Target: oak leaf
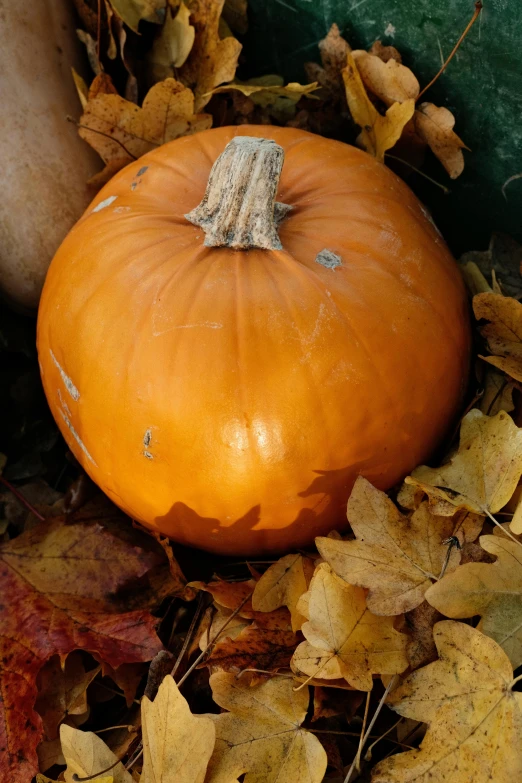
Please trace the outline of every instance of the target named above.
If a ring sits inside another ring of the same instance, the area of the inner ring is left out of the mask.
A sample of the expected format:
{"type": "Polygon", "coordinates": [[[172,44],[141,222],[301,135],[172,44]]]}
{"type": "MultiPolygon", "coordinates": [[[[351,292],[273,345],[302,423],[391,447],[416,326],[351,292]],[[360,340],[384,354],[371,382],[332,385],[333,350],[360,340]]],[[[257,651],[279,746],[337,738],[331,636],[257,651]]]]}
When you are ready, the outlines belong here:
{"type": "Polygon", "coordinates": [[[99,523],[96,514],[90,523],[88,506],[77,514],[44,522],[0,547],[0,574],[3,592],[0,640],[0,681],[3,698],[0,717],[0,744],[6,750],[0,754],[0,780],[24,783],[37,771],[36,747],[42,736],[42,721],[33,709],[36,697],[36,675],[46,661],[55,654],[64,659],[74,649],[85,649],[115,668],[123,663],[150,660],[162,646],[154,631],[156,620],[143,609],[119,614],[115,594],[158,564],[159,557],[119,538],[99,523]]]}
{"type": "Polygon", "coordinates": [[[172,676],[168,675],[164,679],[153,702],[144,695],[141,706],[143,739],[143,769],[139,783],[203,783],[208,763],[213,751],[215,742],[215,728],[212,719],[206,716],[192,715],[188,703],[180,693],[172,676]]]}
{"type": "Polygon", "coordinates": [[[416,99],[420,90],[419,82],[411,70],[393,58],[389,58],[386,62],[378,56],[362,50],[354,50],[352,54],[365,87],[368,91],[378,98],[388,107],[396,102],[401,103],[409,99],[416,99]]]}
{"type": "Polygon", "coordinates": [[[515,669],[522,664],[522,547],[516,542],[501,536],[481,536],[480,543],[483,549],[498,558],[494,563],[471,563],[460,566],[455,572],[446,576],[427,591],[426,598],[430,604],[447,617],[458,619],[480,615],[482,619],[478,627],[483,633],[492,638],[504,649],[515,669]]]}
{"type": "Polygon", "coordinates": [[[348,63],[343,72],[343,77],[348,105],[354,122],[361,127],[361,132],[356,142],[378,160],[383,163],[385,151],[393,147],[399,139],[405,126],[413,116],[416,104],[412,98],[401,103],[395,102],[387,110],[384,116],[379,113],[369,98],[352,54],[348,54],[347,59],[348,63]]]}
{"type": "Polygon", "coordinates": [[[429,145],[432,151],[442,164],[449,175],[453,179],[457,178],[462,172],[464,168],[464,162],[463,149],[468,149],[464,143],[453,130],[455,119],[452,113],[446,107],[438,107],[431,103],[422,103],[417,106],[414,116],[415,129],[419,137],[429,145]]]}
{"type": "Polygon", "coordinates": [[[513,691],[513,672],[507,656],[495,642],[472,627],[452,621],[441,621],[434,626],[434,636],[440,659],[411,674],[388,698],[387,704],[402,716],[430,724],[419,749],[395,755],[380,762],[374,769],[372,783],[406,783],[410,781],[420,783],[459,783],[463,781],[509,783],[522,779],[522,694],[513,691]]]}
{"type": "MultiPolygon", "coordinates": [[[[317,567],[311,582],[307,604],[309,620],[301,628],[306,640],[298,646],[293,656],[291,664],[294,671],[311,677],[327,679],[343,678],[355,689],[365,691],[371,690],[373,683],[372,674],[393,674],[402,672],[408,665],[406,654],[407,636],[394,630],[394,618],[377,617],[367,609],[364,589],[346,583],[334,573],[328,564],[322,563],[317,567]]],[[[298,606],[303,611],[303,602],[298,606]]]]}
{"type": "Polygon", "coordinates": [[[289,609],[291,617],[293,631],[298,631],[306,618],[297,611],[297,603],[302,594],[306,592],[313,574],[314,567],[311,559],[298,554],[291,554],[281,558],[275,563],[271,565],[256,584],[252,597],[252,606],[254,610],[262,612],[270,612],[283,606],[289,609]]]}
{"type": "Polygon", "coordinates": [[[216,728],[216,746],[209,765],[206,783],[230,783],[246,772],[244,783],[275,783],[280,780],[289,783],[321,783],[327,766],[326,754],[317,738],[301,727],[308,709],[309,693],[306,687],[295,692],[293,679],[276,677],[253,686],[231,674],[220,672],[211,675],[210,682],[214,701],[229,713],[211,716],[216,728]]]}
{"type": "Polygon", "coordinates": [[[369,611],[379,615],[396,615],[412,610],[422,602],[426,591],[439,577],[443,569],[452,571],[460,561],[460,551],[454,546],[449,552],[447,540],[455,533],[455,521],[450,517],[438,517],[430,514],[427,503],[423,503],[411,516],[404,516],[386,494],[373,487],[371,483],[361,476],[356,481],[348,502],[347,511],[348,519],[357,539],[341,541],[324,537],[316,538],[316,544],[320,554],[339,576],[350,584],[368,588],[367,604],[369,611]]]}
{"type": "Polygon", "coordinates": [[[439,468],[419,467],[404,481],[419,486],[427,493],[435,509],[445,514],[452,513],[451,507],[467,509],[474,512],[489,515],[496,513],[510,500],[522,474],[522,432],[504,410],[492,418],[473,408],[463,419],[461,425],[459,447],[448,463],[439,468]]]}
{"type": "Polygon", "coordinates": [[[163,21],[165,10],[166,0],[109,0],[111,6],[116,13],[134,32],[138,32],[139,21],[143,20],[154,23],[159,24],[163,21]]]}
{"type": "Polygon", "coordinates": [[[508,297],[493,293],[480,293],[473,298],[473,308],[476,319],[490,322],[480,328],[481,334],[486,338],[489,351],[494,355],[481,358],[516,380],[522,383],[522,304],[514,298],[508,297]]]}
{"type": "Polygon", "coordinates": [[[167,7],[166,17],[162,28],[157,35],[148,58],[149,72],[153,82],[161,81],[169,77],[175,77],[175,70],[183,65],[188,57],[194,42],[195,34],[195,29],[190,23],[190,11],[182,1],[175,16],[170,6],[167,7]]]}

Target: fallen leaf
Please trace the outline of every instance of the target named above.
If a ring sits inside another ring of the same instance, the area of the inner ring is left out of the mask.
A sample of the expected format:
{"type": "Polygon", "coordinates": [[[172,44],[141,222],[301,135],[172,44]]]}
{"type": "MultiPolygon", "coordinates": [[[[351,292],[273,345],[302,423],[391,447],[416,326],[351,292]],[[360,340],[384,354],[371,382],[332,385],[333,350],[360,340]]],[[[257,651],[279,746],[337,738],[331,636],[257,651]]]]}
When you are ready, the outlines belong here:
{"type": "Polygon", "coordinates": [[[514,298],[508,297],[493,293],[480,293],[473,298],[473,308],[476,319],[490,322],[480,328],[481,334],[486,338],[488,348],[494,356],[480,357],[517,381],[522,382],[522,304],[514,298]]]}
{"type": "Polygon", "coordinates": [[[369,98],[366,91],[355,61],[352,55],[348,54],[348,65],[342,72],[345,86],[348,105],[354,122],[362,128],[361,132],[356,142],[378,160],[383,163],[385,151],[393,147],[400,137],[405,126],[412,117],[415,109],[415,103],[413,99],[406,100],[402,103],[395,103],[388,108],[384,116],[379,113],[369,98]]]}
{"type": "Polygon", "coordinates": [[[450,571],[456,568],[460,560],[459,550],[454,546],[449,553],[447,540],[455,533],[455,522],[452,517],[438,517],[431,514],[425,502],[410,516],[403,515],[385,493],[378,490],[363,477],[359,475],[348,501],[347,516],[357,540],[338,541],[324,537],[316,538],[316,545],[322,557],[340,577],[350,584],[370,589],[366,601],[369,610],[378,615],[396,615],[412,610],[422,602],[426,591],[439,577],[444,567],[450,571]]]}
{"type": "Polygon", "coordinates": [[[60,735],[62,750],[67,766],[64,777],[66,783],[74,783],[74,776],[83,777],[92,776],[99,783],[99,778],[94,777],[98,773],[111,767],[110,774],[113,783],[134,783],[131,774],[125,770],[123,765],[100,737],[92,732],[85,732],[63,724],[60,729],[60,735]]]}
{"type": "MultiPolygon", "coordinates": [[[[111,678],[116,685],[123,693],[127,707],[130,707],[134,701],[137,690],[146,671],[146,666],[141,663],[125,663],[116,668],[111,667],[107,664],[102,662],[102,675],[111,678]]],[[[161,650],[159,654],[166,651],[161,650]]]]}
{"type": "Polygon", "coordinates": [[[414,670],[431,662],[437,658],[436,648],[433,637],[433,627],[435,623],[443,619],[442,615],[425,600],[417,607],[405,615],[405,626],[410,636],[407,647],[407,656],[411,670],[414,670]]]}
{"type": "Polygon", "coordinates": [[[63,659],[73,650],[78,648],[92,652],[115,668],[123,663],[150,660],[162,646],[154,631],[156,620],[146,610],[118,613],[115,594],[158,564],[158,555],[147,552],[117,537],[97,521],[88,521],[90,512],[86,505],[79,513],[45,522],[0,546],[0,570],[3,593],[0,644],[0,675],[3,700],[0,722],[0,735],[10,736],[9,751],[0,755],[0,779],[16,783],[25,783],[37,770],[36,746],[42,737],[42,721],[33,708],[36,697],[36,676],[45,661],[55,654],[63,659]]]}
{"type": "Polygon", "coordinates": [[[251,79],[247,82],[237,81],[214,89],[213,94],[228,92],[235,89],[248,97],[256,104],[268,110],[271,115],[279,121],[284,122],[291,118],[295,112],[296,105],[303,95],[309,95],[317,89],[317,83],[303,85],[296,83],[290,83],[285,86],[282,79],[277,76],[270,75],[251,79]]]}
{"type": "Polygon", "coordinates": [[[347,58],[352,48],[341,35],[338,25],[333,23],[326,37],[319,42],[319,49],[322,67],[315,63],[305,63],[306,76],[312,81],[317,81],[322,88],[326,89],[335,100],[339,100],[342,96],[343,90],[342,70],[347,66],[347,58]]]}
{"type": "Polygon", "coordinates": [[[199,639],[199,647],[201,651],[206,650],[210,642],[216,638],[219,638],[219,633],[226,623],[226,627],[221,636],[221,639],[235,639],[241,632],[245,628],[249,625],[249,621],[238,614],[231,618],[232,612],[217,605],[213,605],[208,611],[206,615],[206,623],[202,623],[203,627],[201,635],[199,639]]]}
{"type": "Polygon", "coordinates": [[[322,563],[316,569],[310,585],[308,607],[309,619],[301,629],[307,641],[300,644],[295,651],[291,664],[294,671],[313,677],[328,679],[344,678],[356,690],[368,691],[373,688],[372,674],[393,674],[402,672],[407,666],[406,651],[407,637],[394,629],[394,618],[375,617],[366,607],[365,592],[362,588],[347,584],[334,573],[328,564],[322,563]]]}
{"type": "Polygon", "coordinates": [[[158,24],[162,24],[165,14],[166,0],[108,0],[116,13],[134,32],[138,32],[139,22],[142,20],[158,24]]]}
{"type": "Polygon", "coordinates": [[[388,46],[383,45],[381,41],[377,39],[368,51],[369,54],[379,57],[383,62],[387,63],[390,59],[394,59],[398,63],[402,63],[402,57],[399,51],[394,46],[386,45],[388,46]]]}
{"type": "Polygon", "coordinates": [[[313,702],[314,710],[312,718],[312,722],[322,719],[333,717],[340,715],[344,716],[349,722],[353,717],[358,709],[364,701],[364,694],[358,691],[350,690],[342,690],[318,686],[314,688],[314,697],[313,702]]]}
{"type": "Polygon", "coordinates": [[[437,584],[432,586],[425,596],[430,604],[443,614],[454,619],[466,618],[478,615],[482,618],[478,627],[483,633],[492,638],[504,649],[515,669],[522,664],[522,549],[519,544],[502,536],[482,536],[480,540],[481,547],[498,559],[493,563],[471,563],[461,566],[452,574],[448,574],[437,584]]]}
{"type": "Polygon", "coordinates": [[[191,600],[196,596],[196,591],[187,586],[187,581],[174,554],[170,540],[166,537],[161,536],[159,533],[155,533],[154,537],[163,549],[168,559],[170,575],[172,579],[172,594],[180,597],[184,600],[191,600]]]}
{"type": "Polygon", "coordinates": [[[239,616],[246,618],[252,618],[254,614],[251,597],[256,583],[252,578],[251,580],[236,582],[228,582],[224,580],[217,580],[212,582],[206,583],[199,581],[195,581],[188,583],[187,587],[197,590],[204,590],[210,593],[216,603],[225,608],[234,611],[240,608],[239,616]]]}
{"type": "Polygon", "coordinates": [[[222,13],[223,18],[231,29],[236,32],[243,35],[247,32],[248,28],[247,3],[247,0],[225,0],[222,13]]]}
{"type": "Polygon", "coordinates": [[[271,565],[256,584],[252,597],[252,606],[254,610],[262,612],[270,612],[283,606],[289,609],[292,621],[292,628],[293,632],[298,631],[306,618],[297,612],[297,603],[302,594],[307,591],[313,574],[314,566],[312,560],[299,554],[294,555],[290,554],[279,559],[275,564],[271,565]]]}
{"type": "Polygon", "coordinates": [[[161,81],[169,77],[175,77],[175,70],[183,65],[188,57],[193,45],[195,36],[195,28],[189,23],[190,11],[182,1],[175,16],[171,7],[167,7],[165,22],[155,38],[148,60],[150,77],[152,82],[161,81]]]}
{"type": "Polygon", "coordinates": [[[153,702],[144,696],[142,700],[143,766],[140,783],[203,783],[208,763],[214,748],[216,734],[214,724],[210,717],[192,715],[188,703],[180,693],[172,676],[166,675],[153,702]]]}
{"type": "Polygon", "coordinates": [[[460,260],[461,264],[473,263],[491,283],[493,274],[500,282],[502,291],[506,296],[517,297],[522,293],[522,277],[521,273],[522,259],[522,245],[513,238],[499,232],[492,233],[489,248],[485,251],[469,251],[462,256],[460,260]]]}
{"type": "Polygon", "coordinates": [[[512,412],[515,408],[513,397],[513,384],[501,373],[488,368],[483,383],[483,394],[478,403],[480,410],[485,414],[489,416],[494,416],[502,410],[508,413],[512,412]]]}
{"type": "Polygon", "coordinates": [[[379,57],[362,50],[354,50],[352,55],[365,88],[389,107],[396,102],[401,103],[409,99],[416,100],[420,90],[419,82],[411,70],[391,57],[385,62],[379,57]]]}
{"type": "Polygon", "coordinates": [[[513,691],[512,668],[506,655],[496,643],[470,626],[452,621],[443,621],[435,624],[434,635],[440,659],[411,674],[388,698],[387,704],[400,715],[430,724],[420,748],[382,760],[374,769],[371,783],[404,783],[411,781],[438,783],[472,781],[476,783],[511,783],[522,778],[522,694],[513,691]]]}
{"type": "Polygon", "coordinates": [[[510,499],[522,474],[522,430],[518,429],[508,414],[502,410],[494,417],[487,417],[477,409],[473,409],[462,419],[459,447],[448,463],[439,468],[419,467],[404,481],[418,486],[426,492],[437,509],[437,502],[443,500],[443,510],[450,506],[488,515],[498,512],[510,499]]]}
{"type": "Polygon", "coordinates": [[[79,39],[85,46],[88,60],[91,69],[95,75],[99,74],[102,70],[98,55],[96,42],[90,34],[83,30],[80,29],[76,31],[79,39]]]}
{"type": "Polygon", "coordinates": [[[455,119],[452,113],[446,107],[437,107],[431,103],[422,103],[417,106],[414,116],[415,129],[420,138],[428,144],[432,151],[442,164],[449,175],[453,179],[457,178],[462,172],[464,168],[464,160],[462,149],[468,149],[464,143],[453,130],[455,119]]]}
{"type": "Polygon", "coordinates": [[[231,783],[245,772],[244,783],[275,783],[280,780],[286,783],[321,783],[327,767],[326,754],[319,741],[314,735],[301,728],[307,712],[309,699],[308,687],[294,691],[294,684],[291,679],[275,677],[265,682],[252,686],[231,674],[220,672],[211,675],[210,682],[214,701],[229,713],[211,716],[216,728],[216,746],[209,765],[206,783],[231,783]]]}
{"type": "Polygon", "coordinates": [[[234,37],[227,37],[221,41],[219,34],[219,22],[223,8],[224,0],[190,0],[188,4],[191,14],[191,19],[195,29],[195,39],[189,56],[187,60],[179,71],[178,77],[184,85],[191,88],[195,98],[194,111],[199,112],[209,101],[214,88],[223,83],[232,81],[235,75],[238,59],[242,46],[234,37]]]}
{"type": "Polygon", "coordinates": [[[94,148],[107,165],[117,159],[125,165],[158,146],[181,136],[192,134],[211,127],[212,119],[210,115],[194,115],[194,97],[190,89],[184,87],[181,83],[169,78],[153,86],[147,94],[141,108],[118,95],[102,93],[90,98],[80,120],[79,135],[94,148]]]}

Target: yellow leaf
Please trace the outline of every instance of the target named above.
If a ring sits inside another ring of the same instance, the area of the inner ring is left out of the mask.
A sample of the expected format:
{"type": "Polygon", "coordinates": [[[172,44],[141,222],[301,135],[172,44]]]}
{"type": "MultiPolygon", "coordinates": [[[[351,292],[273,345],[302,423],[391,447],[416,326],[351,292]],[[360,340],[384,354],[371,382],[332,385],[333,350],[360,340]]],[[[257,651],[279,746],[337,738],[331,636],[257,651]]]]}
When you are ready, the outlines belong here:
{"type": "Polygon", "coordinates": [[[354,122],[363,128],[356,142],[378,160],[383,162],[385,151],[393,147],[400,137],[404,127],[414,114],[415,104],[413,99],[406,100],[402,103],[395,103],[389,107],[384,116],[379,113],[367,95],[366,91],[352,54],[350,52],[347,57],[348,65],[342,72],[344,81],[348,105],[354,122]]]}
{"type": "Polygon", "coordinates": [[[465,508],[476,513],[495,514],[510,500],[522,474],[522,432],[504,410],[490,418],[474,408],[462,419],[459,447],[448,463],[439,468],[419,467],[405,481],[419,486],[427,493],[436,508],[439,500],[444,501],[444,507],[465,508]]]}
{"type": "Polygon", "coordinates": [[[508,297],[493,293],[482,293],[474,297],[473,302],[474,313],[477,320],[484,320],[490,322],[479,330],[486,339],[489,349],[495,356],[480,357],[518,381],[522,383],[522,304],[514,298],[508,297]]]}
{"type": "Polygon", "coordinates": [[[411,70],[394,59],[389,59],[385,62],[379,57],[362,50],[355,50],[352,54],[363,83],[367,90],[378,98],[388,107],[396,102],[401,103],[409,99],[416,99],[420,90],[419,82],[411,70]]]}
{"type": "Polygon", "coordinates": [[[451,621],[441,621],[434,626],[434,637],[440,659],[414,672],[389,696],[387,704],[404,717],[429,723],[429,728],[419,749],[395,755],[380,762],[374,769],[371,783],[470,783],[513,783],[522,779],[522,694],[513,691],[513,672],[507,656],[495,642],[468,625],[451,621]]]}
{"type": "Polygon", "coordinates": [[[187,702],[180,693],[172,676],[168,675],[163,679],[153,703],[144,695],[141,706],[143,738],[143,770],[139,783],[203,783],[208,763],[213,751],[215,742],[215,730],[213,721],[209,717],[192,715],[187,702]]]}
{"type": "Polygon", "coordinates": [[[145,98],[142,108],[116,94],[99,93],[89,99],[80,121],[80,134],[98,153],[107,164],[116,159],[131,161],[141,156],[155,147],[184,135],[192,134],[210,127],[213,121],[209,114],[194,115],[194,97],[191,91],[175,80],[170,78],[153,86],[145,98]]]}
{"type": "MultiPolygon", "coordinates": [[[[368,588],[367,605],[370,611],[378,615],[395,615],[410,611],[423,602],[425,592],[439,576],[445,565],[447,572],[455,569],[460,561],[460,552],[455,546],[448,552],[447,540],[458,532],[459,521],[451,517],[432,516],[425,502],[409,517],[402,515],[385,493],[376,489],[364,477],[358,477],[348,502],[348,519],[357,539],[341,541],[323,537],[316,538],[316,545],[322,557],[342,579],[353,585],[368,588]]],[[[475,538],[482,526],[481,517],[475,529],[475,538]]]]}
{"type": "Polygon", "coordinates": [[[109,0],[112,7],[119,16],[134,32],[138,32],[138,25],[141,20],[159,24],[163,21],[165,10],[166,0],[109,0]]]}
{"type": "Polygon", "coordinates": [[[245,772],[244,783],[321,783],[326,772],[327,760],[325,751],[316,737],[301,727],[307,713],[309,698],[308,687],[295,691],[293,679],[276,677],[254,686],[232,674],[218,672],[211,676],[210,681],[214,702],[230,712],[212,716],[216,729],[216,744],[214,753],[211,759],[205,783],[232,783],[245,772]]]}
{"type": "MultiPolygon", "coordinates": [[[[111,776],[103,776],[101,777],[97,777],[92,779],[92,783],[114,783],[114,778],[111,776]]],[[[57,781],[53,780],[42,774],[38,773],[36,776],[36,783],[60,783],[57,781]]]]}
{"type": "Polygon", "coordinates": [[[263,107],[270,109],[273,116],[282,121],[292,118],[297,103],[302,96],[310,94],[318,88],[317,82],[305,85],[290,83],[284,86],[280,77],[270,75],[249,80],[248,82],[241,82],[237,81],[214,89],[212,94],[237,90],[246,96],[251,98],[254,103],[263,107]]]}
{"type": "Polygon", "coordinates": [[[86,83],[84,79],[78,74],[74,68],[71,68],[73,78],[83,110],[88,102],[88,93],[89,91],[86,83]]]}
{"type": "MultiPolygon", "coordinates": [[[[74,775],[81,777],[93,776],[98,772],[106,769],[119,760],[98,735],[91,732],[84,732],[62,723],[60,730],[60,737],[63,755],[67,765],[65,776],[66,783],[74,783],[74,775]]],[[[130,773],[126,771],[122,763],[118,762],[111,770],[111,775],[114,783],[133,783],[130,773]]],[[[101,783],[97,777],[93,779],[101,783]]]]}
{"type": "Polygon", "coordinates": [[[160,81],[175,75],[174,69],[179,68],[184,64],[193,46],[195,35],[195,28],[189,23],[190,13],[185,4],[181,2],[177,14],[173,15],[172,9],[168,6],[165,22],[155,39],[148,59],[150,75],[153,82],[160,81]]]}
{"type": "Polygon", "coordinates": [[[509,413],[515,409],[513,398],[513,386],[509,379],[505,375],[492,369],[487,371],[483,384],[484,392],[478,404],[481,411],[488,415],[496,415],[499,411],[503,410],[509,413]]]}
{"type": "Polygon", "coordinates": [[[298,631],[306,618],[297,611],[297,603],[302,594],[306,592],[313,573],[313,561],[299,554],[295,555],[290,554],[278,560],[275,564],[271,565],[256,584],[252,598],[252,606],[255,611],[266,612],[271,612],[283,606],[287,606],[291,614],[293,631],[298,631]]]}
{"type": "Polygon", "coordinates": [[[443,614],[454,619],[467,618],[480,614],[482,619],[478,629],[495,640],[506,652],[514,668],[522,665],[522,548],[516,542],[509,540],[504,536],[481,536],[480,543],[482,548],[498,558],[495,563],[469,563],[461,566],[453,573],[446,576],[427,591],[426,598],[430,604],[443,614]]]}
{"type": "MultiPolygon", "coordinates": [[[[307,607],[310,619],[301,628],[306,640],[298,646],[291,661],[292,669],[298,673],[322,679],[333,679],[344,678],[354,688],[364,691],[371,691],[373,683],[372,674],[393,674],[402,672],[408,665],[406,654],[407,636],[394,630],[394,617],[376,617],[366,608],[365,591],[361,588],[347,584],[333,573],[329,565],[322,563],[317,567],[311,582],[307,607]]],[[[302,611],[306,606],[305,601],[298,605],[302,611]]]]}
{"type": "Polygon", "coordinates": [[[420,138],[428,144],[433,152],[442,164],[451,178],[455,179],[462,173],[464,166],[464,160],[462,149],[468,149],[462,140],[453,131],[455,119],[452,113],[444,107],[437,107],[429,102],[418,105],[414,115],[414,122],[416,131],[420,138]]]}

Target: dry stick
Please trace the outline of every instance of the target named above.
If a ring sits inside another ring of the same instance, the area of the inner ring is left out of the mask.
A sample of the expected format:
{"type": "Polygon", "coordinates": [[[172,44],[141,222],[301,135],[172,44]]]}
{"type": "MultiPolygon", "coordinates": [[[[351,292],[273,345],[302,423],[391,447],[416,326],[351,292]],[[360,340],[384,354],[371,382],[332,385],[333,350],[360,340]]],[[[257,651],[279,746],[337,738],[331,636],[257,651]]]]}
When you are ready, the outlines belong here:
{"type": "Polygon", "coordinates": [[[484,512],[489,519],[497,526],[498,526],[500,530],[512,540],[519,545],[522,546],[522,542],[515,537],[512,533],[501,525],[490,512],[486,509],[484,512]]]}
{"type": "MultiPolygon", "coordinates": [[[[360,737],[360,732],[339,731],[321,730],[306,728],[306,731],[312,734],[329,734],[336,735],[360,737]]],[[[373,739],[375,740],[370,747],[369,750],[382,739],[400,723],[402,718],[383,734],[379,736],[375,735],[369,735],[367,739],[373,739]]],[[[414,747],[390,738],[387,741],[395,745],[406,748],[410,750],[415,749],[414,747]]]]}
{"type": "Polygon", "coordinates": [[[171,676],[174,676],[190,644],[197,625],[199,622],[203,606],[202,598],[203,594],[201,591],[198,597],[198,605],[195,613],[188,630],[181,649],[177,658],[171,671],[171,676]]]}
{"type": "Polygon", "coordinates": [[[433,78],[421,91],[417,97],[416,101],[418,101],[421,97],[437,80],[446,69],[452,59],[482,11],[483,4],[480,0],[475,1],[475,9],[472,17],[457,42],[452,51],[438,72],[433,78]]]}
{"type": "Polygon", "coordinates": [[[364,715],[360,735],[358,748],[357,753],[355,759],[355,765],[358,771],[360,771],[360,760],[363,744],[363,738],[365,734],[366,726],[368,717],[371,691],[368,691],[367,695],[364,715]]]}
{"type": "Polygon", "coordinates": [[[32,513],[42,522],[46,521],[45,520],[45,516],[44,518],[32,505],[11,483],[1,476],[0,477],[0,482],[32,513]]]}
{"type": "MultiPolygon", "coordinates": [[[[362,740],[361,748],[363,748],[372,731],[374,725],[383,707],[387,697],[397,678],[395,674],[391,679],[378,705],[366,732],[362,740]]],[[[357,757],[356,755],[345,778],[344,783],[349,783],[352,773],[356,767],[357,757]]]]}
{"type": "Polygon", "coordinates": [[[93,733],[97,734],[113,730],[120,729],[127,729],[131,733],[135,733],[139,729],[131,724],[124,724],[122,725],[117,725],[104,728],[99,730],[93,731],[93,733]]]}
{"type": "Polygon", "coordinates": [[[385,157],[387,157],[397,161],[405,165],[441,189],[447,195],[451,193],[451,190],[431,177],[421,170],[416,167],[412,164],[405,160],[399,157],[389,153],[385,152],[385,157]]]}
{"type": "MultiPolygon", "coordinates": [[[[371,752],[375,745],[383,739],[394,729],[399,725],[403,719],[402,717],[392,725],[389,729],[377,738],[369,747],[366,754],[365,759],[367,760],[368,756],[371,752]]],[[[413,749],[412,746],[406,745],[394,740],[390,739],[387,741],[393,742],[398,745],[409,748],[409,749],[413,749]]]]}
{"type": "Polygon", "coordinates": [[[445,558],[441,571],[439,575],[438,580],[442,579],[446,571],[453,548],[456,547],[460,550],[461,548],[459,540],[456,536],[452,536],[441,543],[448,545],[445,558]]]}
{"type": "Polygon", "coordinates": [[[139,752],[135,753],[135,755],[125,766],[125,770],[129,770],[139,759],[142,755],[143,754],[143,750],[142,743],[140,743],[139,750],[139,752]]]}
{"type": "MultiPolygon", "coordinates": [[[[100,62],[101,42],[101,0],[98,0],[97,9],[97,32],[96,51],[98,62],[100,62]]],[[[108,17],[108,24],[110,29],[110,20],[108,17]]]]}

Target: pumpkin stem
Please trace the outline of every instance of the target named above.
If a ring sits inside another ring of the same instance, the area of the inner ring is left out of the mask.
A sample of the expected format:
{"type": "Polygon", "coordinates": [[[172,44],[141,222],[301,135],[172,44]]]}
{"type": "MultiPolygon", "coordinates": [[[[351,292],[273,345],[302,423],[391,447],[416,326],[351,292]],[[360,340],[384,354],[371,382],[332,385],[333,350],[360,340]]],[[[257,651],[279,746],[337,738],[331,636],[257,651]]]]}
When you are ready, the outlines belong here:
{"type": "Polygon", "coordinates": [[[283,249],[277,231],[278,225],[292,207],[275,202],[284,156],[283,148],[271,140],[238,135],[228,143],[225,149],[215,162],[211,170],[205,194],[200,204],[185,216],[190,222],[204,229],[206,236],[204,244],[209,247],[226,247],[234,249],[283,249]]]}

